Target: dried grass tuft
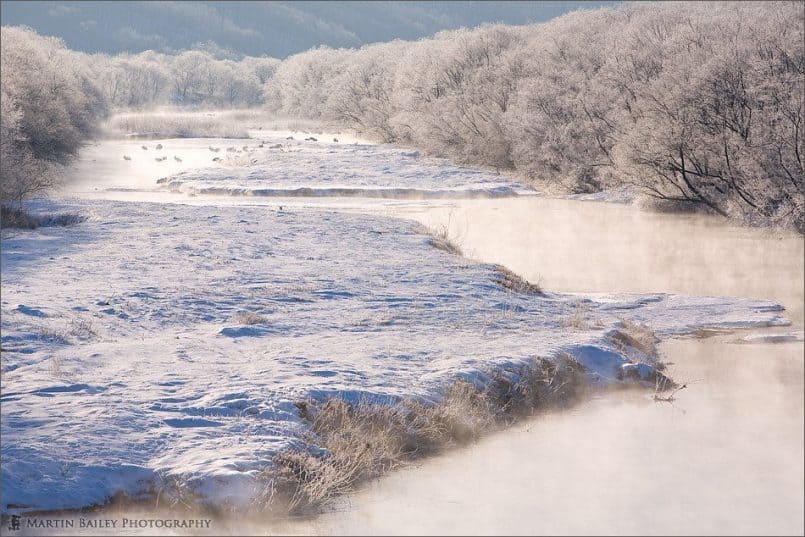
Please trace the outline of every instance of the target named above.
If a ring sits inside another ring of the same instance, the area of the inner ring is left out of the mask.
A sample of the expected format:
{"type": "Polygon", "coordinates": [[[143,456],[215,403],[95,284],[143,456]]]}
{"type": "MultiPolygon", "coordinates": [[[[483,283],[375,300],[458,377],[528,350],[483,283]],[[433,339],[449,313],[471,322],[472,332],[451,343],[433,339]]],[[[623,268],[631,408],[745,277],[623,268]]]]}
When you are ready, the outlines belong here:
{"type": "Polygon", "coordinates": [[[431,237],[428,243],[435,248],[457,256],[463,256],[463,252],[459,244],[450,238],[448,230],[446,226],[436,229],[431,229],[430,231],[431,237]]]}
{"type": "Polygon", "coordinates": [[[3,204],[0,208],[0,227],[5,228],[32,229],[36,229],[40,224],[40,219],[21,208],[9,207],[3,204]]]}
{"type": "Polygon", "coordinates": [[[589,305],[581,300],[575,302],[573,314],[568,316],[562,320],[562,325],[567,328],[573,328],[579,330],[584,330],[589,327],[588,316],[590,309],[589,305]]]}
{"type": "Polygon", "coordinates": [[[610,333],[608,337],[619,349],[623,353],[627,347],[632,347],[647,357],[656,361],[659,356],[657,345],[659,339],[653,330],[644,325],[625,319],[621,319],[621,328],[610,333]]]}
{"type": "Polygon", "coordinates": [[[564,356],[557,361],[538,359],[526,366],[513,370],[492,373],[486,386],[482,389],[464,380],[457,380],[446,389],[440,402],[433,405],[413,400],[404,400],[392,405],[363,402],[352,404],[336,397],[322,402],[306,401],[297,403],[300,415],[309,425],[309,430],[301,439],[307,447],[303,450],[284,451],[273,458],[273,466],[262,476],[272,483],[270,498],[272,509],[280,508],[294,514],[314,512],[344,493],[350,492],[362,483],[419,458],[453,446],[465,444],[502,425],[554,406],[564,406],[576,400],[585,384],[582,367],[570,357],[564,356]]]}
{"type": "Polygon", "coordinates": [[[514,292],[519,293],[542,296],[544,293],[539,283],[532,283],[502,265],[496,265],[497,277],[493,280],[500,285],[514,292]]]}

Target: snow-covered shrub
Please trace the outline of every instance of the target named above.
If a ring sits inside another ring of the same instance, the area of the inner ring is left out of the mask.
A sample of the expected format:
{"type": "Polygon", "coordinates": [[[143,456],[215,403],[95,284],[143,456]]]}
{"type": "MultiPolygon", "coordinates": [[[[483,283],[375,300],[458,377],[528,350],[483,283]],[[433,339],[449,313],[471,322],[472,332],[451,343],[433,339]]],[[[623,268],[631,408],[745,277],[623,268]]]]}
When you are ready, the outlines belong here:
{"type": "Polygon", "coordinates": [[[232,319],[235,323],[242,325],[256,325],[263,324],[267,323],[267,319],[258,313],[246,311],[242,311],[235,314],[232,319]]]}
{"type": "Polygon", "coordinates": [[[0,228],[36,229],[39,225],[39,218],[32,215],[21,207],[11,207],[4,205],[0,205],[0,228]]]}

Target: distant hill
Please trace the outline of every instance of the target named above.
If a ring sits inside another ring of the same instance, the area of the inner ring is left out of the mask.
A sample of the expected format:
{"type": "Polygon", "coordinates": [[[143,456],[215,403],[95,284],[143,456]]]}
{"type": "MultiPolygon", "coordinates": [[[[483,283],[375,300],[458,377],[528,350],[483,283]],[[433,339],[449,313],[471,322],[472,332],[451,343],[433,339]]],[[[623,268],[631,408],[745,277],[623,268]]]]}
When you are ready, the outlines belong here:
{"type": "Polygon", "coordinates": [[[295,2],[282,1],[260,2],[138,2],[83,1],[77,2],[3,1],[0,5],[2,25],[27,25],[41,34],[61,37],[69,48],[87,52],[139,52],[147,49],[174,51],[203,45],[224,55],[228,50],[237,55],[267,55],[281,58],[320,45],[336,47],[355,47],[368,43],[398,39],[417,39],[442,30],[477,26],[486,22],[521,24],[545,21],[578,8],[594,8],[615,2],[513,2],[505,1],[395,2],[391,1],[295,2]]]}

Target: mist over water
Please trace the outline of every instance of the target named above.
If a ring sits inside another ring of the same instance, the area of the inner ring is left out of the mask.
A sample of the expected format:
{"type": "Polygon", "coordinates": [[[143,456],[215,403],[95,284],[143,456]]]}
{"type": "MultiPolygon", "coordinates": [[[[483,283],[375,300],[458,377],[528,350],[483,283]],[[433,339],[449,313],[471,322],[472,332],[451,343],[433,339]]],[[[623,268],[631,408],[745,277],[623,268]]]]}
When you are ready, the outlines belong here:
{"type": "MultiPolygon", "coordinates": [[[[755,344],[742,343],[743,331],[706,339],[686,338],[667,341],[660,348],[672,377],[688,385],[673,404],[652,401],[651,394],[635,391],[605,394],[567,412],[542,416],[511,431],[500,433],[464,450],[435,459],[382,480],[313,524],[282,529],[301,532],[375,534],[613,534],[802,534],[803,523],[803,343],[755,344]]],[[[447,225],[470,257],[502,263],[551,290],[600,292],[625,291],[747,296],[777,300],[785,305],[794,324],[779,331],[802,330],[803,243],[800,237],[732,227],[712,218],[647,213],[628,206],[562,200],[516,199],[464,203],[417,213],[416,218],[430,226],[447,225]]]]}
{"type": "Polygon", "coordinates": [[[763,345],[731,345],[718,341],[678,340],[664,346],[666,356],[684,356],[684,362],[673,369],[701,379],[682,393],[674,405],[654,402],[644,393],[632,391],[605,395],[565,413],[546,415],[462,450],[395,474],[373,485],[332,513],[306,525],[279,528],[283,532],[346,534],[792,534],[802,531],[802,348],[794,344],[776,347],[772,358],[763,345]]]}
{"type": "MultiPolygon", "coordinates": [[[[279,528],[281,532],[352,534],[802,534],[803,525],[803,343],[749,344],[742,341],[745,331],[705,339],[689,338],[669,340],[660,346],[672,377],[688,385],[672,404],[653,401],[650,393],[631,391],[604,394],[567,412],[545,415],[469,447],[397,473],[372,485],[317,521],[279,528]]],[[[669,292],[766,298],[781,301],[794,325],[776,331],[802,330],[803,244],[801,237],[729,226],[715,218],[651,213],[627,206],[565,200],[511,199],[475,201],[407,213],[429,226],[446,226],[469,257],[503,264],[555,292],[669,292]]]]}
{"type": "MultiPolygon", "coordinates": [[[[697,295],[753,297],[783,303],[793,326],[722,334],[704,339],[692,337],[665,341],[660,348],[672,378],[687,385],[672,404],[652,401],[651,393],[638,390],[604,393],[571,410],[539,417],[477,443],[392,474],[339,502],[333,511],[312,519],[288,521],[217,519],[212,533],[253,534],[759,534],[801,534],[803,530],[803,407],[803,342],[773,344],[744,342],[747,334],[792,333],[803,328],[803,240],[800,236],[731,226],[716,218],[652,213],[632,206],[570,200],[525,198],[401,204],[348,201],[349,208],[415,219],[431,227],[446,226],[468,257],[502,264],[553,292],[668,292],[697,295]]],[[[214,198],[173,200],[197,203],[288,203],[292,201],[214,198]]],[[[209,158],[205,143],[193,142],[182,165],[209,158]]],[[[97,516],[166,516],[163,511],[100,512],[97,516]]],[[[110,191],[98,195],[142,200],[143,192],[110,191]]],[[[323,199],[294,202],[344,208],[343,201],[323,199]]],[[[120,186],[140,186],[121,176],[120,186]]],[[[153,184],[153,174],[149,172],[143,186],[153,184]]],[[[113,178],[117,163],[104,172],[113,178]]]]}
{"type": "Polygon", "coordinates": [[[411,215],[429,226],[449,226],[451,234],[469,257],[501,263],[531,280],[540,281],[547,290],[566,292],[663,292],[715,296],[741,296],[774,300],[784,304],[793,323],[801,328],[803,321],[803,239],[793,234],[737,227],[718,217],[650,212],[628,205],[559,199],[519,198],[515,199],[471,201],[423,211],[411,211],[411,215]]]}

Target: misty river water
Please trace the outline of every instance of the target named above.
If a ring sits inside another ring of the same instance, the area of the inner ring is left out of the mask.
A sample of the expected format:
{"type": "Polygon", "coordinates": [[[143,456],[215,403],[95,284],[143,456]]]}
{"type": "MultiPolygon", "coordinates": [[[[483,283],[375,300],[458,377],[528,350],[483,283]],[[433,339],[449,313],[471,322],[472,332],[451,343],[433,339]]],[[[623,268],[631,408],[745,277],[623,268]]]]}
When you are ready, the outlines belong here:
{"type": "MultiPolygon", "coordinates": [[[[799,534],[803,533],[803,342],[750,344],[743,339],[749,332],[741,331],[707,337],[671,339],[660,346],[673,378],[688,384],[673,404],[654,402],[649,395],[637,392],[608,393],[572,410],[539,418],[470,447],[397,473],[368,487],[338,510],[301,527],[290,526],[284,531],[351,534],[419,533],[432,534],[799,534]]],[[[716,218],[656,214],[625,205],[532,198],[476,201],[411,213],[428,225],[449,225],[452,234],[470,257],[501,263],[552,290],[568,292],[664,292],[768,298],[784,304],[794,325],[775,331],[803,330],[803,239],[731,226],[716,218]]]]}
{"type": "MultiPolygon", "coordinates": [[[[668,292],[711,296],[726,295],[770,299],[785,305],[793,326],[764,330],[740,331],[668,340],[660,346],[672,377],[688,385],[671,404],[653,401],[650,393],[631,391],[603,394],[570,410],[538,417],[476,443],[388,475],[338,503],[334,510],[312,519],[279,522],[216,520],[214,533],[417,534],[669,534],[803,534],[803,407],[803,342],[746,342],[749,334],[789,333],[803,330],[803,239],[799,236],[737,227],[712,217],[659,214],[628,205],[535,197],[514,198],[430,203],[386,203],[332,200],[170,199],[195,203],[324,204],[415,219],[432,226],[445,225],[469,258],[500,263],[553,292],[668,292]]],[[[124,174],[113,174],[100,156],[110,147],[96,145],[94,169],[116,178],[113,192],[93,191],[98,182],[87,167],[69,187],[77,195],[158,201],[162,194],[143,192],[124,174]]],[[[208,142],[188,140],[188,156],[196,149],[201,156],[208,142]]]]}

